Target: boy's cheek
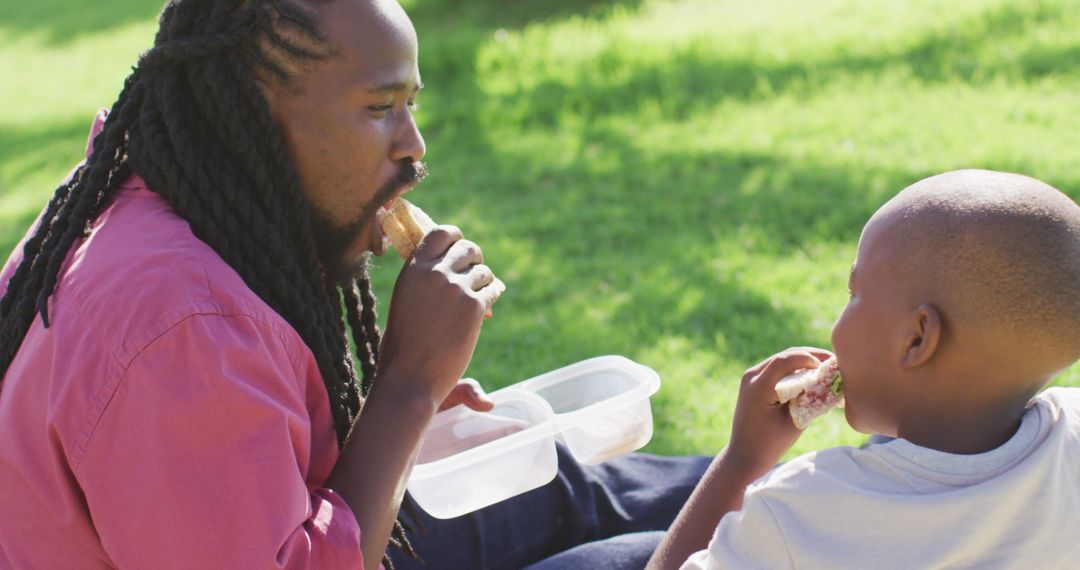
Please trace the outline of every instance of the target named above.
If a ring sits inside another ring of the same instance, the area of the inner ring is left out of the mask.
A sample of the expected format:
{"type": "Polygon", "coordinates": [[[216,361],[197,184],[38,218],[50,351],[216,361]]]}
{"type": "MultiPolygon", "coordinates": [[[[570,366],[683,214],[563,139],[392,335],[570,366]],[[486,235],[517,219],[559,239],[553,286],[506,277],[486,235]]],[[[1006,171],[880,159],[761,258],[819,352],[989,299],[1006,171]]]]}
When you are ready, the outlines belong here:
{"type": "Polygon", "coordinates": [[[843,361],[840,357],[841,346],[846,346],[846,340],[850,326],[850,317],[849,313],[851,305],[849,303],[839,314],[833,326],[830,339],[832,344],[833,349],[842,365],[843,361]]]}
{"type": "Polygon", "coordinates": [[[879,398],[875,398],[875,394],[864,394],[856,383],[856,389],[852,391],[847,389],[847,382],[845,378],[845,401],[844,408],[845,418],[849,426],[857,432],[867,435],[881,435],[891,437],[896,437],[895,428],[890,428],[889,413],[879,408],[876,404],[882,404],[879,398]]]}
{"type": "Polygon", "coordinates": [[[866,423],[864,418],[860,416],[860,408],[858,405],[858,398],[852,399],[845,394],[845,406],[844,408],[845,418],[849,426],[856,431],[863,434],[872,435],[873,431],[866,423]]]}

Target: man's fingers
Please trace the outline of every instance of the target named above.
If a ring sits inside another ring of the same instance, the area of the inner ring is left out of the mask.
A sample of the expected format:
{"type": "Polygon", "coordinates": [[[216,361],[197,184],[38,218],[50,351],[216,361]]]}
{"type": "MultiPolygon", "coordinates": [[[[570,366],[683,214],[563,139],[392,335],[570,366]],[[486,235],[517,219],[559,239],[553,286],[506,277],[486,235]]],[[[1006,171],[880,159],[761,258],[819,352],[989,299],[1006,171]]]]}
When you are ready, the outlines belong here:
{"type": "Polygon", "coordinates": [[[490,317],[494,303],[498,300],[501,295],[506,289],[505,284],[498,278],[493,276],[490,283],[478,291],[480,298],[484,303],[485,312],[485,316],[490,317]]]}
{"type": "Polygon", "coordinates": [[[467,285],[474,291],[479,291],[491,283],[495,278],[491,269],[487,265],[479,264],[471,267],[465,277],[467,285]]]}
{"type": "Polygon", "coordinates": [[[477,380],[470,378],[464,378],[461,382],[469,388],[464,391],[462,402],[468,407],[477,411],[489,411],[494,408],[495,403],[486,393],[477,380]]]}
{"type": "Polygon", "coordinates": [[[480,248],[474,242],[465,239],[461,239],[451,245],[441,263],[448,267],[453,273],[465,273],[471,266],[483,263],[483,256],[480,248]]]}
{"type": "Polygon", "coordinates": [[[478,382],[474,379],[469,378],[465,378],[460,380],[440,406],[439,411],[445,410],[460,404],[464,404],[468,408],[479,411],[489,411],[494,407],[494,403],[486,394],[478,382]]]}
{"type": "Polygon", "coordinates": [[[463,235],[460,229],[454,226],[448,225],[441,225],[424,236],[424,237],[418,245],[413,255],[414,258],[421,261],[431,261],[436,260],[448,253],[451,247],[463,239],[463,235]]]}

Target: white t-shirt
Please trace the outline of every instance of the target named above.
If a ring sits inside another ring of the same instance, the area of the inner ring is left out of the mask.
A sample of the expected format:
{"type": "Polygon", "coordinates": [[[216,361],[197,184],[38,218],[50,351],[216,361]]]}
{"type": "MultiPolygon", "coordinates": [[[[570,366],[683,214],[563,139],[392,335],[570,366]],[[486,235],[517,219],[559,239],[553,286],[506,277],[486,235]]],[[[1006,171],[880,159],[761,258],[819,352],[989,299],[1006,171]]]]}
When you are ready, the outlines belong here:
{"type": "Polygon", "coordinates": [[[979,455],[958,455],[927,449],[899,439],[862,448],[842,447],[804,455],[776,468],[748,488],[742,510],[724,515],[707,549],[692,555],[681,570],[733,568],[797,569],[935,569],[939,568],[1018,569],[1080,568],[1080,388],[1055,388],[1044,391],[1030,404],[1015,435],[1001,447],[979,455]]]}

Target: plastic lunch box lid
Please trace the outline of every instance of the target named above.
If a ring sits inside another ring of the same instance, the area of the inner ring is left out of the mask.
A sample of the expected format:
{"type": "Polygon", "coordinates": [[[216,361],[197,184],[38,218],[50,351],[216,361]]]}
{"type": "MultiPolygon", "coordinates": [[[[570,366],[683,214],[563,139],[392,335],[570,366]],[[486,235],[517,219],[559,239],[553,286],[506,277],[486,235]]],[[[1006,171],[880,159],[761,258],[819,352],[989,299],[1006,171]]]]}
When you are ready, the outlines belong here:
{"type": "Polygon", "coordinates": [[[489,395],[494,399],[506,401],[518,400],[543,407],[549,416],[547,420],[518,432],[438,460],[415,466],[410,479],[422,480],[440,476],[475,463],[498,456],[588,421],[593,417],[649,397],[659,389],[660,382],[659,375],[652,369],[621,356],[610,355],[592,358],[557,369],[493,392],[489,395]],[[546,400],[534,393],[570,377],[608,370],[624,372],[641,381],[639,385],[630,390],[571,412],[555,414],[546,400]]]}
{"type": "Polygon", "coordinates": [[[587,421],[593,416],[622,407],[631,402],[649,398],[658,391],[660,384],[659,375],[650,368],[619,355],[606,355],[592,358],[554,370],[508,387],[535,393],[568,379],[602,371],[613,371],[622,372],[640,381],[638,385],[629,390],[598,402],[593,403],[573,411],[553,414],[562,429],[572,428],[587,421]]]}

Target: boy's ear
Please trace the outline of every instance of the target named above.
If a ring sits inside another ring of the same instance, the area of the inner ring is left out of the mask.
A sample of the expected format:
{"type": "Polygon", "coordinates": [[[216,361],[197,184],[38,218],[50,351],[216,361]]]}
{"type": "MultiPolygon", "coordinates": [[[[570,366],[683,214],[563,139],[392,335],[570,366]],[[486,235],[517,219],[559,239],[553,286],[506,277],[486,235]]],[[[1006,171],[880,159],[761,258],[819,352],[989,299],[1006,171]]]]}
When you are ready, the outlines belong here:
{"type": "Polygon", "coordinates": [[[905,345],[900,361],[900,365],[905,368],[915,367],[923,364],[931,359],[935,355],[942,331],[942,325],[939,311],[931,304],[921,304],[913,310],[910,315],[908,328],[904,339],[905,345]]]}

